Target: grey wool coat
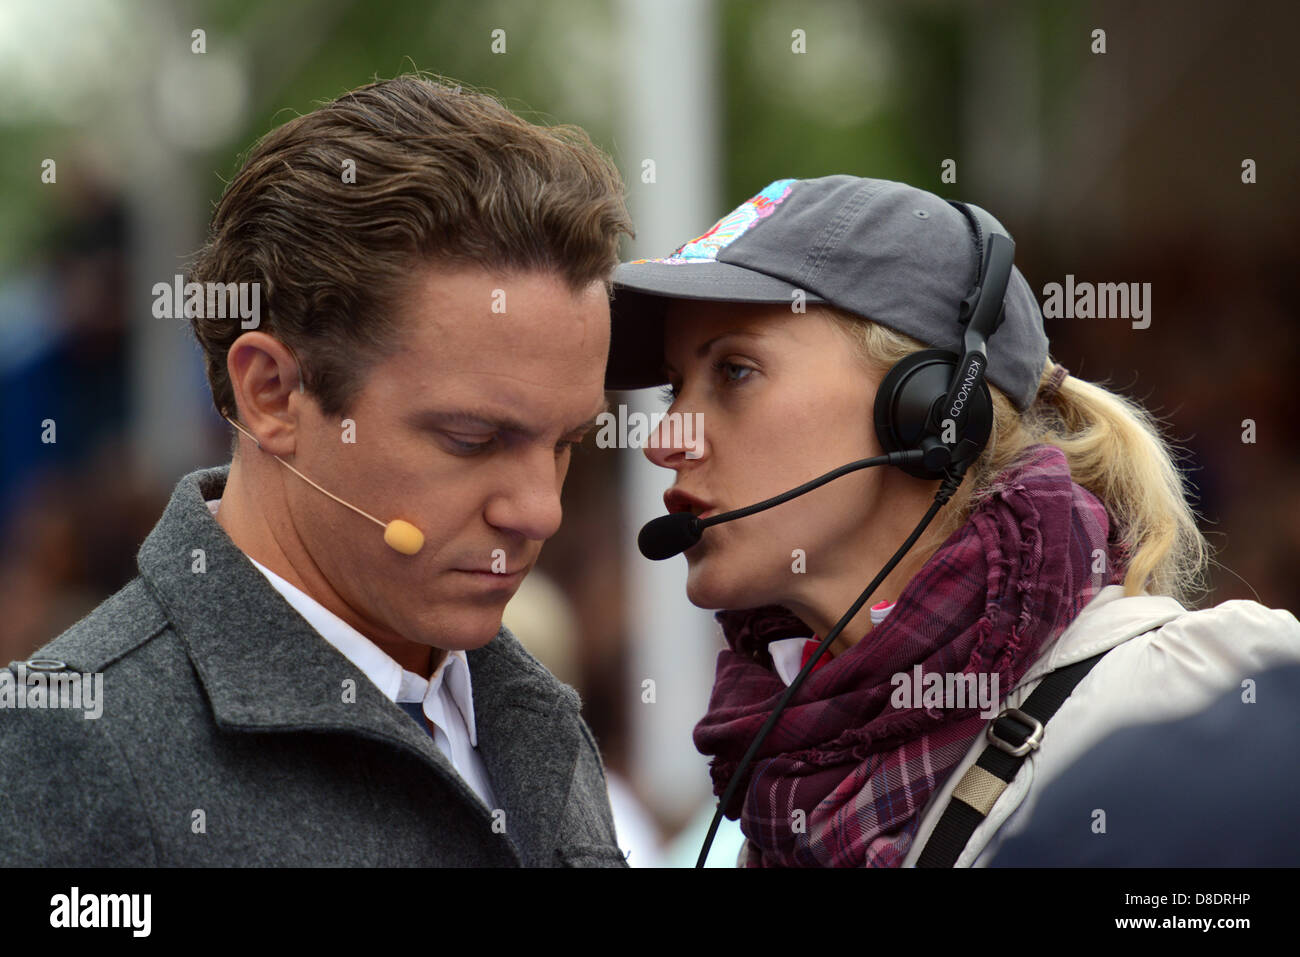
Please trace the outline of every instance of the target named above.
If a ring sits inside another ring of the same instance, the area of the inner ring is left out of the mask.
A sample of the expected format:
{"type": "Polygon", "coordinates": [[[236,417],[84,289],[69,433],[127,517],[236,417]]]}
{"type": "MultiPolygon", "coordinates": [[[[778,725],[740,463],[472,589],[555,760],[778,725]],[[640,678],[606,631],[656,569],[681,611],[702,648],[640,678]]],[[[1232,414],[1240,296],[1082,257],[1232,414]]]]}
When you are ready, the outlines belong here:
{"type": "Polygon", "coordinates": [[[300,617],[218,526],[204,502],[222,495],[229,466],[192,472],[179,482],[163,515],[138,552],[139,576],[33,657],[60,662],[68,673],[102,673],[102,716],[66,708],[0,708],[0,866],[627,866],[616,840],[602,762],[574,691],[543,668],[504,626],[488,645],[468,652],[479,750],[499,807],[490,810],[464,782],[425,731],[300,617]],[[356,700],[345,701],[348,678],[356,700]],[[196,571],[199,548],[206,569],[196,571]]]}

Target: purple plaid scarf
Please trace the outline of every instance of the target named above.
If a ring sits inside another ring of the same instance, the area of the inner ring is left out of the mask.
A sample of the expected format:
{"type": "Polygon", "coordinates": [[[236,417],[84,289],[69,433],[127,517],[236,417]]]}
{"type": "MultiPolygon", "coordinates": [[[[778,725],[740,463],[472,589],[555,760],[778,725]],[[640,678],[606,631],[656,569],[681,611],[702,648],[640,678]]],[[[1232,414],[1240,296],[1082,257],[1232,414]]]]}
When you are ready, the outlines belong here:
{"type": "MultiPolygon", "coordinates": [[[[1097,497],[1073,482],[1063,453],[1054,446],[1038,445],[1002,475],[959,528],[909,582],[886,619],[857,644],[810,675],[763,744],[725,816],[740,820],[748,841],[747,866],[899,866],[909,852],[922,810],[987,724],[978,708],[892,707],[893,676],[920,666],[923,674],[997,673],[999,697],[1004,698],[1036,659],[1104,585],[1122,581],[1124,551],[1109,539],[1109,520],[1097,497]],[[1093,574],[1095,548],[1106,552],[1106,574],[1093,574]]],[[[720,653],[709,710],[693,731],[697,750],[713,757],[711,772],[715,794],[721,795],[739,762],[786,687],[774,670],[766,644],[775,639],[810,635],[810,629],[779,605],[716,613],[729,647],[720,653]]]]}

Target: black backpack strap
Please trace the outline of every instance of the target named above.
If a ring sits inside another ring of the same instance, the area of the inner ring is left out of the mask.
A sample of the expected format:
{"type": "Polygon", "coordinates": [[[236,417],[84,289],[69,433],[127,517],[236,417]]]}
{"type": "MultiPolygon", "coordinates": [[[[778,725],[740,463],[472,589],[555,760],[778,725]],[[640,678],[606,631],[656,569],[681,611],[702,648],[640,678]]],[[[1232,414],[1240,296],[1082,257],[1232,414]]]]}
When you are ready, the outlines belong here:
{"type": "Polygon", "coordinates": [[[1107,652],[1102,653],[1052,672],[1045,677],[1019,708],[1007,708],[987,726],[986,735],[991,744],[965,772],[916,863],[916,867],[953,867],[977,826],[983,821],[1007,786],[1014,778],[1029,752],[1040,747],[1044,727],[1084,677],[1107,652]]]}

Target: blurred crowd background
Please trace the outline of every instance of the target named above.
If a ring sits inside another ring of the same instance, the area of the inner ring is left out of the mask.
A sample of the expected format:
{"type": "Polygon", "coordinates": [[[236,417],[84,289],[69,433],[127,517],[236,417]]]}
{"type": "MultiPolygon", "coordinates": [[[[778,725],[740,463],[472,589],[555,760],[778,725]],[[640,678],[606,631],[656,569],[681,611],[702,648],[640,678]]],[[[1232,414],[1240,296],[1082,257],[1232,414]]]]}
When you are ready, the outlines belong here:
{"type": "MultiPolygon", "coordinates": [[[[1177,446],[1217,560],[1201,607],[1241,597],[1300,610],[1300,432],[1292,371],[1300,354],[1300,143],[1295,122],[1297,6],[1291,3],[847,2],[840,0],[562,0],[553,3],[324,0],[279,3],[142,0],[4,0],[0,23],[0,659],[25,658],[135,576],[135,554],[184,472],[229,460],[227,430],[212,410],[197,351],[180,322],[152,318],[150,288],[173,277],[202,242],[211,207],[251,143],[280,122],[367,81],[421,68],[492,92],[535,123],[578,123],[617,160],[639,233],[624,257],[665,255],[775,178],[847,173],[900,180],[989,208],[1016,236],[1018,264],[1035,289],[1064,280],[1151,283],[1151,326],[1142,330],[1121,319],[1048,319],[1052,355],[1080,377],[1109,384],[1160,414],[1177,446]],[[956,183],[940,179],[946,159],[956,161],[956,183]],[[1243,183],[1244,160],[1254,160],[1257,182],[1243,183]],[[41,441],[51,419],[58,441],[41,441]]],[[[565,522],[506,616],[523,642],[578,691],[612,777],[621,836],[636,847],[631,863],[684,862],[680,846],[714,802],[689,730],[704,712],[720,637],[709,613],[685,604],[683,558],[649,570],[633,546],[638,524],[660,513],[670,475],[655,475],[637,451],[588,448],[575,457],[565,491],[565,522]]],[[[663,407],[634,394],[612,400],[663,407]]]]}

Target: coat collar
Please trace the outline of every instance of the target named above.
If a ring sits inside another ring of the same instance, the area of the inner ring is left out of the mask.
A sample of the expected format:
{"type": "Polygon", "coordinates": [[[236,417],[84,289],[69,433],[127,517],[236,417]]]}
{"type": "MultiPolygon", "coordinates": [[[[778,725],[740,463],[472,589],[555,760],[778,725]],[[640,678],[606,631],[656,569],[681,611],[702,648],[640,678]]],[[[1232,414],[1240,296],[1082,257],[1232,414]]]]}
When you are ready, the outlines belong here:
{"type": "MultiPolygon", "coordinates": [[[[357,667],[313,630],[238,549],[204,503],[223,494],[229,465],[188,473],[177,485],[163,515],[138,552],[140,575],[178,633],[209,699],[217,725],[228,731],[333,731],[384,741],[414,752],[462,792],[465,799],[483,805],[424,731],[374,686],[357,667]],[[344,701],[347,679],[355,690],[355,701],[344,701]]],[[[488,645],[469,652],[480,755],[505,816],[506,832],[526,862],[549,863],[550,845],[566,802],[581,740],[578,695],[538,664],[504,626],[488,645]]]]}

